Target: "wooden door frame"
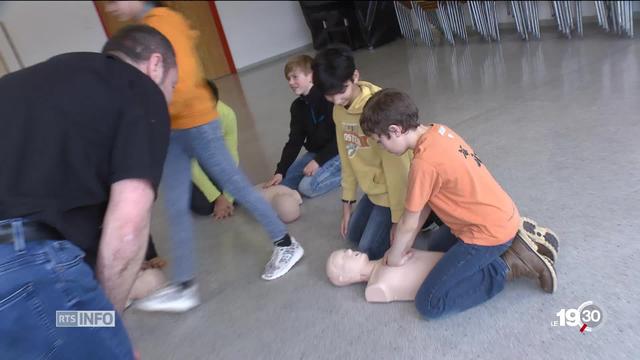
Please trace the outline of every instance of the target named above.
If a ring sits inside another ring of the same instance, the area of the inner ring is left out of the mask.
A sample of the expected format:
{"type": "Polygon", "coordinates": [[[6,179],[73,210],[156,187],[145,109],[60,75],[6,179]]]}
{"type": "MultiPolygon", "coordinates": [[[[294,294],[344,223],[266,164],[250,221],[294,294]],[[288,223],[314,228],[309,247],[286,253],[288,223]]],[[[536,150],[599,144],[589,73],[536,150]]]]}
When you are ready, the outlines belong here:
{"type": "MultiPolygon", "coordinates": [[[[237,72],[227,40],[216,5],[215,6],[215,1],[208,1],[212,17],[217,30],[220,37],[221,43],[226,60],[230,70],[231,74],[235,74],[237,72]]],[[[111,35],[108,30],[105,22],[99,10],[96,1],[92,1],[92,2],[104,31],[108,39],[111,35]]]]}

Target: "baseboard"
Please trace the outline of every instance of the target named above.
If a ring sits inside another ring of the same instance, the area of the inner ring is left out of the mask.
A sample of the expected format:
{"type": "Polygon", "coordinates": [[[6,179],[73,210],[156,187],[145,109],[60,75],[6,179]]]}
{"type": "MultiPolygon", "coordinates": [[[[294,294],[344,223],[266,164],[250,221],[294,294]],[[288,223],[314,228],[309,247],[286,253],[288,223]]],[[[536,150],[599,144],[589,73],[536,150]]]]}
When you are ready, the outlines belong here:
{"type": "Polygon", "coordinates": [[[238,72],[242,72],[256,68],[279,59],[286,58],[292,55],[300,53],[309,52],[313,52],[314,50],[311,42],[302,46],[293,49],[286,52],[275,55],[257,62],[238,68],[237,69],[238,72]]]}

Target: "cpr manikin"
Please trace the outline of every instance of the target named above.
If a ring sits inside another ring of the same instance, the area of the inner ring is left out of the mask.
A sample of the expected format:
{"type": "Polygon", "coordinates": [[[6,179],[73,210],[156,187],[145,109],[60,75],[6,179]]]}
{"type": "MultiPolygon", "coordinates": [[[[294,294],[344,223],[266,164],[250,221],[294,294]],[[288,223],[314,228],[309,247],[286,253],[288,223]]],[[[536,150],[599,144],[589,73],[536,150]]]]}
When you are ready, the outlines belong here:
{"type": "Polygon", "coordinates": [[[366,302],[414,301],[418,290],[431,270],[444,254],[442,253],[413,250],[413,256],[401,267],[391,267],[383,264],[381,260],[371,261],[366,254],[348,249],[341,249],[333,252],[327,260],[326,272],[329,279],[335,286],[344,286],[361,282],[367,282],[365,293],[366,302]]]}
{"type": "Polygon", "coordinates": [[[254,188],[269,202],[276,212],[281,220],[285,223],[291,223],[299,218],[301,211],[300,207],[303,201],[301,195],[296,191],[282,185],[276,185],[265,188],[264,189],[263,184],[259,184],[254,188]]]}
{"type": "Polygon", "coordinates": [[[168,281],[162,270],[166,265],[166,261],[158,257],[157,257],[148,261],[142,261],[141,269],[138,273],[131,290],[129,294],[129,302],[144,298],[154,292],[167,285],[168,281]]]}
{"type": "MultiPolygon", "coordinates": [[[[302,197],[298,192],[282,185],[277,185],[266,188],[261,184],[255,187],[271,205],[284,223],[291,223],[299,218],[301,211],[302,197]]],[[[163,287],[167,284],[167,280],[162,270],[166,265],[164,261],[159,258],[155,258],[150,261],[143,262],[142,267],[138,275],[130,292],[129,297],[130,302],[143,298],[163,287]]]]}

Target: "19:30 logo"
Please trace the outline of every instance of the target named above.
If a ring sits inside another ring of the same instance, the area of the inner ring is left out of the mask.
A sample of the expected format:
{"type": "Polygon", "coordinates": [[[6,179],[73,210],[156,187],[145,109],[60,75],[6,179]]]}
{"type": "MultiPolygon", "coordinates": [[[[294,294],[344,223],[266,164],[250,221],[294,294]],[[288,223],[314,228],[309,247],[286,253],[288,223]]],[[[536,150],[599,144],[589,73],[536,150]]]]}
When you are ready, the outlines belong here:
{"type": "Polygon", "coordinates": [[[591,301],[586,301],[577,308],[579,309],[561,309],[556,315],[559,319],[551,323],[552,326],[558,326],[562,327],[566,326],[575,327],[579,327],[581,333],[593,331],[603,323],[604,317],[604,313],[602,309],[591,301]]]}

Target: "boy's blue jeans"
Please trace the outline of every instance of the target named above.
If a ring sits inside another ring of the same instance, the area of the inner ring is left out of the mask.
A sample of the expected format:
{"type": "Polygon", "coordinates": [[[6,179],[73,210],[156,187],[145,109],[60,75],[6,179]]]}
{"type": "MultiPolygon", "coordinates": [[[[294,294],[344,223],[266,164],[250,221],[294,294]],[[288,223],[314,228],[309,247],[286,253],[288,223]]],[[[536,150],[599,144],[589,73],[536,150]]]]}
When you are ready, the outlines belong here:
{"type": "Polygon", "coordinates": [[[173,281],[180,282],[194,280],[196,272],[196,253],[194,239],[193,221],[190,213],[191,193],[191,159],[195,158],[209,178],[234,197],[239,204],[246,208],[268,233],[271,240],[276,241],[287,235],[287,229],[268,202],[256,191],[245,175],[237,166],[226,147],[218,119],[197,127],[183,130],[172,130],[163,175],[163,187],[170,231],[172,247],[173,281]]]}
{"type": "Polygon", "coordinates": [[[347,238],[356,244],[359,251],[367,254],[371,260],[376,260],[382,258],[390,246],[390,233],[392,225],[392,220],[390,208],[379,206],[372,203],[366,194],[358,202],[349,222],[347,234],[347,238]]]}
{"type": "Polygon", "coordinates": [[[419,289],[415,299],[416,307],[422,316],[428,319],[434,319],[450,313],[460,312],[485,302],[503,290],[506,279],[508,268],[500,256],[511,246],[512,239],[503,244],[495,246],[483,246],[464,243],[454,235],[446,225],[442,225],[427,239],[429,251],[446,252],[429,274],[419,289]]]}
{"type": "Polygon", "coordinates": [[[306,177],[303,173],[304,168],[310,161],[315,159],[316,155],[315,153],[308,152],[293,163],[289,168],[286,175],[283,180],[282,184],[292,189],[297,190],[304,196],[310,198],[316,197],[324,194],[340,186],[341,178],[341,164],[339,155],[337,155],[326,162],[318,169],[314,175],[306,177]]]}
{"type": "MultiPolygon", "coordinates": [[[[120,317],[116,312],[115,327],[56,327],[56,311],[87,310],[115,310],[95,279],[92,271],[83,260],[84,252],[68,241],[26,241],[19,233],[12,243],[0,243],[0,358],[8,359],[133,359],[132,346],[120,317]]],[[[0,224],[13,222],[22,224],[21,219],[1,220],[0,224]]]]}

